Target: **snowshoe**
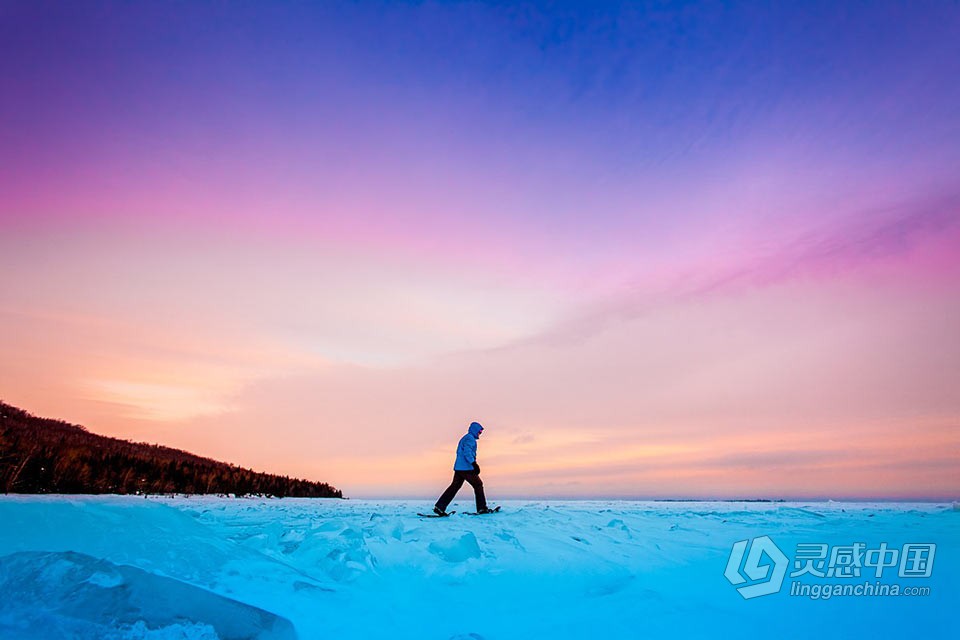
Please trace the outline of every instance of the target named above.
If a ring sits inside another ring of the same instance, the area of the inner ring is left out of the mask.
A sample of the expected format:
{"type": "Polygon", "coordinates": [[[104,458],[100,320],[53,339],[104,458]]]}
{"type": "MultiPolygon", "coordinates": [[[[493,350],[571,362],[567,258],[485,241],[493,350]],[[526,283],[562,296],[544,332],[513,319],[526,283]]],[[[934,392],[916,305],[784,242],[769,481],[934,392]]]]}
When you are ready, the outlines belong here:
{"type": "Polygon", "coordinates": [[[492,509],[487,508],[480,510],[477,512],[466,512],[467,515],[482,515],[496,513],[500,511],[501,507],[499,506],[492,509]]]}

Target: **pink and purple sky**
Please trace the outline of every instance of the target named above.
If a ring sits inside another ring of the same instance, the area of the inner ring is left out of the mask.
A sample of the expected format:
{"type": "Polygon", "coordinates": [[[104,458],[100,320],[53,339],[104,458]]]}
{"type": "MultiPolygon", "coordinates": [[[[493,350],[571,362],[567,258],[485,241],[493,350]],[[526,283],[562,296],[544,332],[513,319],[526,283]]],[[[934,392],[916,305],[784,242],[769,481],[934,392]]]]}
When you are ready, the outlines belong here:
{"type": "Polygon", "coordinates": [[[78,422],[99,433],[175,446],[246,466],[331,482],[351,496],[435,496],[448,482],[455,443],[472,419],[485,424],[480,458],[490,496],[960,498],[960,81],[960,6],[947,2],[745,5],[611,3],[522,4],[369,2],[204,4],[0,2],[0,399],[38,414],[78,422]]]}

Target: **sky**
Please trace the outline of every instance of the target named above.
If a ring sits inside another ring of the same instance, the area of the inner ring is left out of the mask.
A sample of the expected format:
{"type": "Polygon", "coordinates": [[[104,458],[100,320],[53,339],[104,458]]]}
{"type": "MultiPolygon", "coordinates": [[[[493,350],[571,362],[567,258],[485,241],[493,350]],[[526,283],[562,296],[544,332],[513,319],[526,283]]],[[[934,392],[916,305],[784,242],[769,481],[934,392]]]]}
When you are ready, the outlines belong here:
{"type": "Polygon", "coordinates": [[[787,3],[101,2],[68,3],[0,0],[0,399],[39,415],[81,423],[96,433],[163,444],[262,470],[327,481],[354,497],[434,497],[449,481],[457,440],[473,419],[486,425],[478,455],[489,497],[952,499],[960,497],[960,36],[960,7],[954,2],[787,3]]]}

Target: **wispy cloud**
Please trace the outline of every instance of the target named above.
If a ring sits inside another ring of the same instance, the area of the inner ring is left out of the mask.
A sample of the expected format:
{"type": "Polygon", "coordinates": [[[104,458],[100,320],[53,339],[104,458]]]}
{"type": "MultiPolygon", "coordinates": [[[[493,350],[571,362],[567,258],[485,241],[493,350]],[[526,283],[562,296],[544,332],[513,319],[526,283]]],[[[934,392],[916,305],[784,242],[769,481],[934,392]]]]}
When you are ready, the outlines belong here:
{"type": "MultiPolygon", "coordinates": [[[[613,322],[639,316],[663,306],[713,295],[735,295],[757,287],[768,287],[801,279],[825,280],[874,267],[888,267],[910,276],[923,278],[954,274],[960,269],[960,194],[951,193],[940,197],[877,209],[867,210],[844,218],[839,222],[798,235],[771,250],[752,255],[733,256],[723,261],[712,263],[709,268],[695,267],[664,274],[658,286],[629,287],[603,298],[586,303],[579,311],[564,318],[537,336],[525,339],[521,343],[559,343],[569,340],[581,340],[603,329],[613,322]],[[928,250],[933,252],[934,265],[924,265],[917,256],[928,250]]],[[[649,283],[652,279],[646,275],[642,281],[649,283]]]]}

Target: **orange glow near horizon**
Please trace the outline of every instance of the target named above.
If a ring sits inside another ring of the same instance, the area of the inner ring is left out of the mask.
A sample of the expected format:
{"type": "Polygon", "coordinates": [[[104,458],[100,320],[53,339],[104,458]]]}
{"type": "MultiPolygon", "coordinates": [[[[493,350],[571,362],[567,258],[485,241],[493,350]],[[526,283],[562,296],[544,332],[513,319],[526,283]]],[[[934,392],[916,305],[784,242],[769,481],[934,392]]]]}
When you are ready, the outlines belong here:
{"type": "Polygon", "coordinates": [[[863,272],[825,282],[786,282],[762,288],[666,302],[638,317],[600,328],[584,341],[578,334],[520,341],[500,347],[402,358],[389,366],[344,362],[234,321],[227,331],[210,330],[217,320],[194,316],[195,332],[182,319],[146,325],[123,314],[56,314],[54,301],[30,313],[28,306],[3,310],[3,399],[37,414],[78,422],[98,433],[173,446],[254,468],[332,482],[350,496],[430,496],[446,483],[457,437],[471,418],[487,424],[479,455],[492,493],[506,496],[942,498],[956,494],[960,439],[950,378],[958,350],[948,341],[959,306],[939,285],[861,289],[874,276],[863,272]],[[923,325],[917,325],[917,310],[925,309],[923,325]]]}

